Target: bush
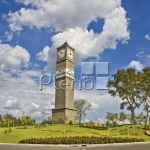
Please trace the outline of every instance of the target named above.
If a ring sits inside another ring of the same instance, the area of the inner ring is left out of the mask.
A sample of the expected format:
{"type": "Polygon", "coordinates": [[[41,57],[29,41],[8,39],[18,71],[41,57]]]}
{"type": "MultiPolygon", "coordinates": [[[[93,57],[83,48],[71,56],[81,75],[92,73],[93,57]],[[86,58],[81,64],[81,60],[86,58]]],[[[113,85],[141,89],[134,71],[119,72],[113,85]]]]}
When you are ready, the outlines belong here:
{"type": "Polygon", "coordinates": [[[84,136],[80,137],[76,136],[72,137],[63,137],[41,138],[37,139],[39,138],[35,138],[25,139],[18,142],[20,143],[37,144],[99,144],[116,143],[120,143],[137,142],[141,142],[145,141],[143,139],[129,138],[119,138],[103,137],[97,137],[91,136],[93,137],[84,136]]]}
{"type": "Polygon", "coordinates": [[[145,134],[149,136],[150,136],[150,131],[146,131],[145,134]]]}
{"type": "Polygon", "coordinates": [[[4,130],[4,134],[7,134],[9,132],[6,130],[4,130]]]}
{"type": "Polygon", "coordinates": [[[41,124],[38,124],[38,128],[41,129],[41,124]]]}
{"type": "Polygon", "coordinates": [[[4,134],[11,133],[12,131],[12,129],[10,127],[8,130],[4,130],[4,134]]]}
{"type": "Polygon", "coordinates": [[[12,132],[12,129],[10,128],[9,127],[8,132],[12,132]]]}
{"type": "Polygon", "coordinates": [[[72,120],[70,120],[69,123],[69,125],[72,125],[72,120]]]}

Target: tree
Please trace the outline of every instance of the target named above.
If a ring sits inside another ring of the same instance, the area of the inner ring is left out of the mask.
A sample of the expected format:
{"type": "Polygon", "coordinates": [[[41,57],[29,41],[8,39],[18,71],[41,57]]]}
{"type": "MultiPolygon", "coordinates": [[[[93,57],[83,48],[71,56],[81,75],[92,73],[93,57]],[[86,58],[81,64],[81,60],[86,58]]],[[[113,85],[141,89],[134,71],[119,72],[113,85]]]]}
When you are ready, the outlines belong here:
{"type": "Polygon", "coordinates": [[[110,122],[113,122],[113,125],[116,126],[117,126],[117,133],[119,136],[118,131],[118,114],[116,113],[112,114],[114,113],[106,112],[107,114],[106,119],[107,119],[108,133],[108,137],[109,135],[109,128],[110,122]]]}
{"type": "Polygon", "coordinates": [[[115,113],[113,114],[114,120],[113,119],[114,126],[116,126],[118,125],[118,118],[119,118],[117,113],[115,113]]]}
{"type": "Polygon", "coordinates": [[[80,123],[79,122],[80,118],[79,115],[76,115],[76,119],[78,123],[77,122],[78,128],[78,133],[80,129],[80,123]]]}
{"type": "Polygon", "coordinates": [[[35,120],[31,120],[33,119],[29,116],[23,116],[19,119],[21,120],[21,125],[23,125],[25,129],[26,127],[27,129],[27,125],[32,125],[34,121],[35,120]]]}
{"type": "Polygon", "coordinates": [[[5,121],[6,120],[8,128],[10,125],[11,123],[12,125],[14,118],[12,114],[5,114],[4,117],[5,121]]]}
{"type": "Polygon", "coordinates": [[[53,125],[53,132],[54,130],[54,126],[57,122],[57,121],[54,117],[53,119],[51,115],[49,118],[48,116],[48,123],[49,123],[53,125]]]}
{"type": "Polygon", "coordinates": [[[110,133],[109,129],[110,121],[113,121],[114,119],[113,113],[107,112],[106,111],[107,115],[106,117],[107,121],[106,123],[108,130],[108,137],[110,133]]]}
{"type": "Polygon", "coordinates": [[[0,115],[0,125],[2,125],[2,119],[3,119],[2,115],[0,115]]]}
{"type": "Polygon", "coordinates": [[[141,102],[140,101],[140,86],[141,86],[139,81],[140,77],[140,73],[138,71],[137,74],[134,68],[129,68],[125,70],[125,69],[118,70],[117,73],[116,73],[112,75],[114,78],[113,80],[108,81],[107,86],[108,87],[110,88],[109,93],[112,97],[119,96],[122,100],[122,101],[119,108],[124,109],[124,106],[127,106],[127,110],[130,110],[133,118],[133,122],[136,123],[136,120],[135,109],[140,107],[141,102]]]}
{"type": "Polygon", "coordinates": [[[6,119],[4,118],[2,118],[1,122],[1,126],[4,127],[8,126],[7,125],[6,119]]]}
{"type": "Polygon", "coordinates": [[[145,123],[146,117],[143,113],[144,112],[141,113],[136,116],[137,120],[138,125],[139,124],[142,124],[144,121],[145,123]]]}
{"type": "Polygon", "coordinates": [[[84,99],[78,99],[77,101],[76,99],[74,105],[77,110],[77,117],[79,121],[79,125],[81,123],[82,117],[86,115],[86,111],[90,109],[91,105],[92,104],[88,103],[89,102],[84,99]]]}
{"type": "Polygon", "coordinates": [[[66,130],[65,131],[65,127],[66,121],[67,121],[69,117],[65,115],[62,115],[60,118],[60,120],[62,120],[64,124],[64,134],[66,130]]]}
{"type": "Polygon", "coordinates": [[[106,121],[110,121],[113,122],[114,120],[114,114],[109,112],[105,112],[107,113],[106,119],[108,120],[106,121]]]}
{"type": "Polygon", "coordinates": [[[121,112],[119,116],[119,121],[122,121],[123,123],[123,131],[124,129],[125,120],[127,119],[127,115],[123,112],[121,112]]]}
{"type": "Polygon", "coordinates": [[[45,119],[44,118],[40,124],[43,126],[47,127],[47,120],[45,119]]]}
{"type": "Polygon", "coordinates": [[[150,105],[150,67],[146,67],[143,69],[143,73],[140,74],[142,74],[141,89],[141,103],[143,104],[144,108],[144,109],[146,112],[145,126],[147,126],[149,122],[150,105]]]}

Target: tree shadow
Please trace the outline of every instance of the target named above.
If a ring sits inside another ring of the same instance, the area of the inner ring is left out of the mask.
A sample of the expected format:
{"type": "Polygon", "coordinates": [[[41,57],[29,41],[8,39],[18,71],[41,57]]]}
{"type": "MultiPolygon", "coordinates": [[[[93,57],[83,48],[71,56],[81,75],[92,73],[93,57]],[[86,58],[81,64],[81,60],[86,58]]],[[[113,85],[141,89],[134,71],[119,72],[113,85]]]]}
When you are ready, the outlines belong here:
{"type": "Polygon", "coordinates": [[[58,130],[56,130],[52,131],[54,130],[42,130],[40,131],[44,131],[55,132],[62,132],[58,130]]]}
{"type": "Polygon", "coordinates": [[[109,128],[107,127],[95,126],[90,127],[92,126],[81,126],[79,127],[85,128],[98,130],[107,130],[109,128]]]}

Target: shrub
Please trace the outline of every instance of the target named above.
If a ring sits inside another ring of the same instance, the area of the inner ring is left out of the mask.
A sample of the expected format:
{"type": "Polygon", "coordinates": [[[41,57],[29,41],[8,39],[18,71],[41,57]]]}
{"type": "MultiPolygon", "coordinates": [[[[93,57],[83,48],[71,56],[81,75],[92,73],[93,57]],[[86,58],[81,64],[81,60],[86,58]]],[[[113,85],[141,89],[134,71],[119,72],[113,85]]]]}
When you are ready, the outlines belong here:
{"type": "Polygon", "coordinates": [[[103,137],[97,137],[91,136],[93,137],[84,136],[80,137],[76,136],[72,137],[63,137],[41,138],[37,139],[39,138],[35,138],[25,139],[18,142],[20,143],[37,144],[99,144],[116,143],[120,143],[137,142],[141,142],[145,141],[143,139],[129,138],[119,138],[103,137]]]}
{"type": "Polygon", "coordinates": [[[41,129],[41,124],[38,124],[38,128],[41,129]]]}
{"type": "Polygon", "coordinates": [[[9,127],[8,132],[12,132],[12,129],[10,128],[9,127]]]}
{"type": "Polygon", "coordinates": [[[8,130],[4,130],[4,134],[11,133],[12,131],[12,129],[10,127],[8,130]]]}
{"type": "Polygon", "coordinates": [[[9,132],[6,130],[4,130],[4,134],[7,134],[9,132]]]}
{"type": "Polygon", "coordinates": [[[146,131],[145,134],[149,136],[150,136],[150,131],[146,131]]]}
{"type": "Polygon", "coordinates": [[[70,120],[69,123],[69,125],[72,125],[72,120],[70,120]]]}

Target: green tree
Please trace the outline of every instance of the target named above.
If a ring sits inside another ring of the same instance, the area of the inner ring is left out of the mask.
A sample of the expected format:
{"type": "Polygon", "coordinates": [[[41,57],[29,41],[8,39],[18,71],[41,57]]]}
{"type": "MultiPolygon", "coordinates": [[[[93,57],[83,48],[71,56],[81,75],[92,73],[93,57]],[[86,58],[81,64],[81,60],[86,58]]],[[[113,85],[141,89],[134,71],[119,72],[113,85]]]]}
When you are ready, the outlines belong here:
{"type": "Polygon", "coordinates": [[[146,117],[143,113],[142,111],[141,113],[136,116],[137,122],[139,124],[141,124],[145,122],[146,118],[146,117]]]}
{"type": "Polygon", "coordinates": [[[106,126],[107,124],[108,133],[108,137],[110,134],[109,128],[110,124],[110,121],[111,123],[114,119],[114,117],[112,113],[108,112],[105,113],[107,113],[106,120],[107,118],[106,126]]]}
{"type": "Polygon", "coordinates": [[[2,123],[1,123],[3,118],[1,114],[0,117],[0,127],[2,123]]]}
{"type": "Polygon", "coordinates": [[[45,119],[44,118],[40,124],[41,124],[41,125],[46,127],[47,125],[47,120],[45,119]]]}
{"type": "Polygon", "coordinates": [[[134,68],[129,68],[125,70],[125,69],[118,70],[117,73],[116,73],[112,75],[114,78],[113,80],[109,80],[107,86],[108,87],[110,88],[109,93],[110,94],[114,97],[115,96],[119,96],[122,100],[121,105],[120,103],[120,108],[123,109],[124,109],[124,106],[126,106],[128,111],[129,109],[133,118],[133,122],[136,123],[136,120],[135,109],[140,107],[141,102],[140,101],[140,86],[141,86],[139,81],[140,77],[140,73],[138,71],[137,74],[134,68]]]}
{"type": "Polygon", "coordinates": [[[2,127],[6,127],[7,126],[7,122],[5,118],[2,118],[1,123],[1,124],[2,127]]]}
{"type": "Polygon", "coordinates": [[[112,114],[114,113],[106,112],[107,114],[106,118],[107,120],[108,134],[109,137],[109,130],[110,122],[111,122],[114,124],[112,125],[117,127],[117,135],[119,135],[118,130],[118,114],[116,113],[112,114]]]}
{"type": "Polygon", "coordinates": [[[121,112],[119,116],[119,121],[122,121],[123,123],[123,131],[124,129],[125,120],[127,119],[127,115],[123,112],[121,112]]]}
{"type": "Polygon", "coordinates": [[[142,74],[141,89],[141,101],[144,107],[144,109],[146,112],[145,126],[147,126],[149,124],[149,120],[150,106],[150,67],[146,67],[142,70],[144,71],[140,74],[142,74]]]}
{"type": "Polygon", "coordinates": [[[109,112],[105,112],[107,113],[106,119],[109,121],[113,121],[114,120],[113,115],[113,114],[109,112]]]}
{"type": "Polygon", "coordinates": [[[92,119],[89,123],[91,127],[91,132],[93,132],[94,121],[93,123],[92,119]]]}
{"type": "Polygon", "coordinates": [[[118,120],[119,118],[117,113],[114,113],[113,115],[114,119],[113,122],[114,126],[118,126],[118,120]]]}
{"type": "Polygon", "coordinates": [[[75,120],[76,119],[78,127],[78,133],[80,129],[80,121],[79,123],[80,119],[80,117],[77,113],[75,120]]]}
{"type": "Polygon", "coordinates": [[[11,114],[6,114],[3,116],[7,123],[7,125],[8,127],[13,124],[14,116],[11,114]]]}
{"type": "Polygon", "coordinates": [[[66,121],[67,121],[69,117],[65,115],[62,115],[60,118],[61,121],[62,119],[64,126],[64,134],[66,131],[65,127],[66,121]]]}
{"type": "Polygon", "coordinates": [[[33,123],[33,121],[31,117],[29,116],[25,116],[23,115],[20,119],[22,127],[23,125],[25,129],[26,128],[27,128],[28,125],[32,125],[33,123]]]}
{"type": "Polygon", "coordinates": [[[53,125],[53,131],[56,129],[54,128],[56,123],[57,123],[57,121],[54,117],[53,119],[51,115],[49,118],[48,116],[48,123],[53,125]]]}
{"type": "Polygon", "coordinates": [[[79,100],[75,100],[74,105],[77,110],[77,117],[79,121],[79,125],[81,123],[82,117],[86,115],[86,111],[90,109],[91,105],[92,104],[88,103],[89,102],[84,99],[77,99],[79,100]]]}

